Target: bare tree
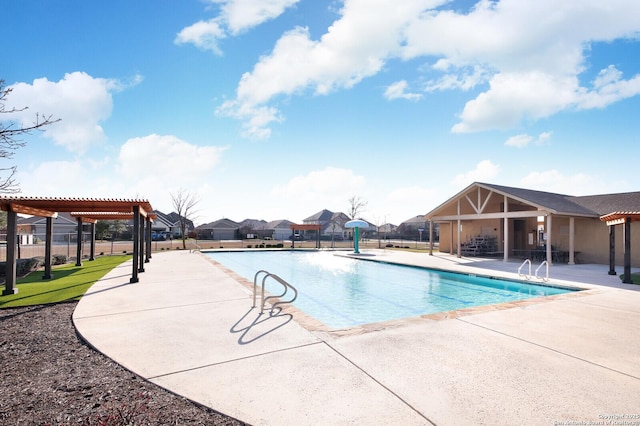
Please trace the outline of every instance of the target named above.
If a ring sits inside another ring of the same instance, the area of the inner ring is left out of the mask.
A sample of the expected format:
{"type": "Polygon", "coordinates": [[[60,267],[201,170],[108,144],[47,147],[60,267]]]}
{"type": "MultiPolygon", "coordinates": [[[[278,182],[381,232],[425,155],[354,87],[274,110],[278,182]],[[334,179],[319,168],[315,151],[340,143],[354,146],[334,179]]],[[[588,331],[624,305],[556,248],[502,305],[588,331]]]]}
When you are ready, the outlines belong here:
{"type": "Polygon", "coordinates": [[[197,194],[184,189],[180,189],[175,193],[171,193],[171,196],[175,212],[178,214],[179,218],[182,243],[183,243],[183,249],[186,249],[186,242],[188,221],[193,221],[194,214],[196,213],[195,208],[199,201],[197,194]]]}
{"type": "Polygon", "coordinates": [[[364,212],[368,202],[359,197],[354,195],[348,199],[350,205],[349,214],[350,219],[359,219],[362,212],[364,212]]]}
{"type": "MultiPolygon", "coordinates": [[[[29,108],[27,107],[16,109],[15,107],[8,110],[5,109],[5,103],[12,89],[5,86],[5,81],[0,78],[0,158],[11,158],[16,150],[24,146],[26,143],[18,138],[22,135],[29,134],[35,130],[42,130],[43,127],[60,121],[60,119],[53,119],[52,116],[46,116],[36,112],[35,122],[28,126],[18,125],[13,121],[4,119],[3,114],[10,114],[20,112],[29,108]]],[[[17,169],[17,165],[12,167],[0,168],[0,173],[4,174],[8,173],[8,177],[0,177],[0,193],[15,193],[19,191],[19,187],[15,180],[15,176],[17,169]]]]}

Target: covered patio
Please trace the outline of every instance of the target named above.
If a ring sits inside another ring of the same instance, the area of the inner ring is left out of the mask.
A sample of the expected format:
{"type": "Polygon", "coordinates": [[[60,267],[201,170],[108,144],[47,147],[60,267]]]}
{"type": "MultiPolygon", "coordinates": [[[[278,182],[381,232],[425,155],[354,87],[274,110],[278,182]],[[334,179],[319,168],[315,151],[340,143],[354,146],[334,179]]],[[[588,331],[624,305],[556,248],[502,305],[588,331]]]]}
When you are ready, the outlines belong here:
{"type": "Polygon", "coordinates": [[[45,268],[43,279],[51,279],[52,258],[51,251],[53,240],[53,220],[59,212],[66,212],[76,219],[78,224],[77,230],[78,234],[77,240],[76,265],[80,267],[82,259],[82,223],[88,223],[91,227],[91,246],[89,260],[93,260],[95,255],[95,223],[99,220],[133,220],[133,255],[131,283],[138,282],[138,273],[144,272],[144,263],[149,261],[151,257],[151,223],[155,216],[151,205],[148,200],[134,199],[63,198],[0,196],[0,209],[7,212],[7,243],[6,276],[5,287],[1,295],[17,294],[18,290],[15,286],[16,282],[17,240],[17,214],[22,214],[43,217],[47,218],[45,245],[45,268]]]}

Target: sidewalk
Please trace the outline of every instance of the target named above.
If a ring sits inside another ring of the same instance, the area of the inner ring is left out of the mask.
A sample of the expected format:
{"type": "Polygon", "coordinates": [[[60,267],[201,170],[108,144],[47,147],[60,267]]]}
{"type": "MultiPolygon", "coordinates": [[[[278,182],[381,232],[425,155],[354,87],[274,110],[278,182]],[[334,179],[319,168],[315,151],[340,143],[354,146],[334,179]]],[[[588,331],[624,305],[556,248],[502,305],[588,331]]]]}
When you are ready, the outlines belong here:
{"type": "MultiPolygon", "coordinates": [[[[577,297],[560,298],[510,309],[494,310],[437,321],[421,317],[379,326],[379,330],[349,335],[309,331],[288,314],[270,318],[251,308],[253,298],[249,290],[197,252],[169,251],[154,254],[137,284],[129,284],[130,263],[121,265],[92,287],[78,305],[72,318],[80,334],[95,348],[141,376],[176,393],[251,424],[277,425],[352,424],[454,425],[463,424],[551,424],[562,421],[599,421],[604,414],[637,414],[640,408],[640,287],[624,285],[602,265],[552,266],[550,276],[575,286],[574,276],[589,290],[577,297]]],[[[365,254],[388,261],[513,277],[520,263],[487,261],[372,249],[365,254]]]]}

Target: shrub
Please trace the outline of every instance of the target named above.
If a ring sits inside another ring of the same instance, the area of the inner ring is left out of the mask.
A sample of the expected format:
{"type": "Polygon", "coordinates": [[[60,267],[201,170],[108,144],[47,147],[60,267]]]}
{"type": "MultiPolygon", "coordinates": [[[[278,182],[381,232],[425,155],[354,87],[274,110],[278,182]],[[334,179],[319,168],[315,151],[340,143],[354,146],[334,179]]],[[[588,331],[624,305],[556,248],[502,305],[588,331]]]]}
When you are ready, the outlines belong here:
{"type": "Polygon", "coordinates": [[[279,248],[283,248],[284,246],[284,244],[283,243],[279,243],[274,247],[279,248]]]}
{"type": "Polygon", "coordinates": [[[247,248],[252,248],[252,246],[253,245],[249,244],[248,243],[247,248]]]}
{"type": "Polygon", "coordinates": [[[64,264],[68,262],[68,258],[66,255],[62,254],[56,254],[52,256],[52,263],[53,265],[57,265],[64,264]]]}

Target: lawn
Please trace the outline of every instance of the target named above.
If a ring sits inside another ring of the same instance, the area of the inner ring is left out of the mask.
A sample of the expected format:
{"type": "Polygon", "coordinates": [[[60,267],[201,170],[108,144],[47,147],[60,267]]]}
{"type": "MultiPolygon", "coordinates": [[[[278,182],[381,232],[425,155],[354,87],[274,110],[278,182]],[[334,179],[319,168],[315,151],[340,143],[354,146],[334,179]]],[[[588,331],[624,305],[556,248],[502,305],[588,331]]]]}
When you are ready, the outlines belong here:
{"type": "MultiPolygon", "coordinates": [[[[640,273],[632,273],[631,276],[631,280],[633,284],[640,284],[640,273]]],[[[620,277],[621,280],[624,280],[624,274],[621,274],[620,277]]]]}
{"type": "Polygon", "coordinates": [[[131,255],[118,255],[114,256],[101,256],[92,261],[85,261],[82,266],[68,265],[57,267],[52,270],[53,279],[47,280],[42,279],[43,271],[32,272],[27,276],[17,280],[18,294],[0,296],[0,308],[16,307],[55,303],[80,299],[91,285],[100,279],[115,267],[130,259],[131,255]]]}

